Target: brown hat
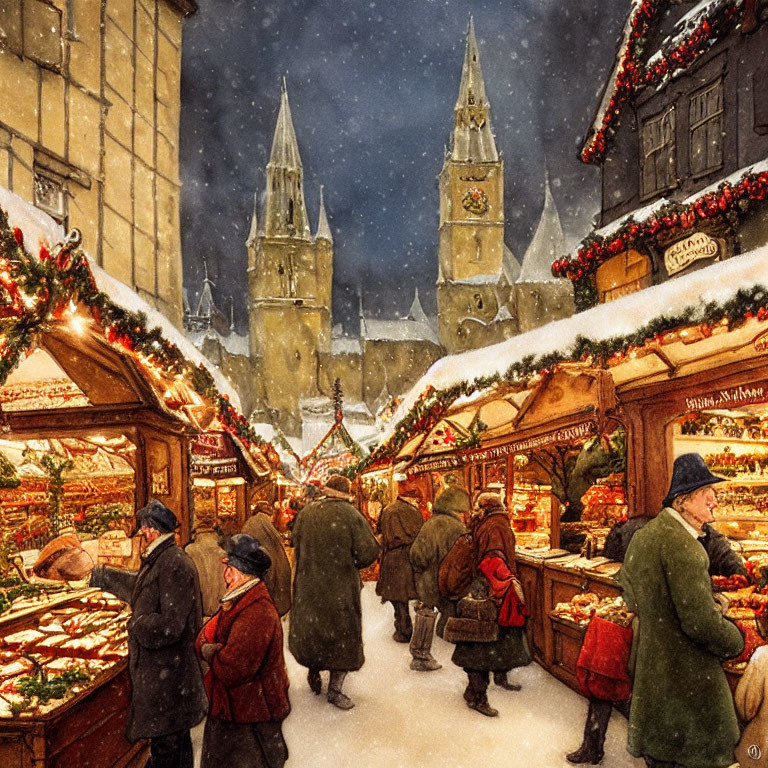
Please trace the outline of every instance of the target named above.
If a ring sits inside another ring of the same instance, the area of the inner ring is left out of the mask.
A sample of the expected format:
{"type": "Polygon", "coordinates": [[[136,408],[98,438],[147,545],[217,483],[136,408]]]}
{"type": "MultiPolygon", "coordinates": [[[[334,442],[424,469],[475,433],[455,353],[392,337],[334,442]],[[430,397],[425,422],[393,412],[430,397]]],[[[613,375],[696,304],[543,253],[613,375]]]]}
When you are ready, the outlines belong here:
{"type": "Polygon", "coordinates": [[[328,488],[350,496],[351,490],[351,483],[347,478],[341,475],[331,475],[325,485],[328,488]]]}

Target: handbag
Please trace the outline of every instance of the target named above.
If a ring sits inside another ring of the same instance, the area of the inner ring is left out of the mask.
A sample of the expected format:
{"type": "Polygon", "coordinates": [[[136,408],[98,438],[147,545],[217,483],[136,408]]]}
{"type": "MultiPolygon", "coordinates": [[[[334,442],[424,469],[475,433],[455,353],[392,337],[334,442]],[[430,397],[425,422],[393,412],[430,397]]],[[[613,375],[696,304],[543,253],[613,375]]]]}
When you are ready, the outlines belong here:
{"type": "Polygon", "coordinates": [[[448,618],[444,632],[444,639],[451,643],[468,642],[495,642],[498,638],[497,606],[495,601],[489,597],[476,598],[470,595],[461,599],[457,606],[457,616],[448,618]]]}

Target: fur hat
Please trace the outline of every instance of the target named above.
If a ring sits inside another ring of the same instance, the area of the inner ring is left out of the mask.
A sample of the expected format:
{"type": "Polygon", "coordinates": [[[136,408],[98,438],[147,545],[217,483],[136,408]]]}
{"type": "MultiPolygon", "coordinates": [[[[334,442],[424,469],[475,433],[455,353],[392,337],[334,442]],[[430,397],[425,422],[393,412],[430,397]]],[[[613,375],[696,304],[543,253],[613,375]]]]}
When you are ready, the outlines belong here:
{"type": "Polygon", "coordinates": [[[163,534],[174,532],[180,525],[176,516],[172,511],[159,501],[155,499],[150,499],[147,504],[136,513],[136,525],[131,535],[132,537],[137,535],[141,527],[150,527],[159,531],[163,534]]]}
{"type": "Polygon", "coordinates": [[[435,500],[432,512],[461,514],[469,512],[470,506],[470,501],[468,493],[459,487],[448,487],[439,494],[435,500]]]}
{"type": "Polygon", "coordinates": [[[486,512],[497,510],[504,510],[505,508],[499,494],[492,492],[483,492],[479,494],[475,503],[476,507],[486,512]]]}

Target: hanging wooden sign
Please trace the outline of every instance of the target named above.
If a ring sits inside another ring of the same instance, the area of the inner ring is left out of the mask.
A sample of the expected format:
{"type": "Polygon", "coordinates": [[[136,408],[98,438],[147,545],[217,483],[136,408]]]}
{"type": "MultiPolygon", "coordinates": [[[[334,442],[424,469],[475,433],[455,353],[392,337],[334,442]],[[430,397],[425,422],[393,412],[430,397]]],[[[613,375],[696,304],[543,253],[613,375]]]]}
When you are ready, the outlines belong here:
{"type": "Polygon", "coordinates": [[[686,269],[697,260],[706,259],[716,259],[720,253],[720,242],[701,231],[673,244],[664,251],[664,262],[668,275],[672,276],[686,269]]]}

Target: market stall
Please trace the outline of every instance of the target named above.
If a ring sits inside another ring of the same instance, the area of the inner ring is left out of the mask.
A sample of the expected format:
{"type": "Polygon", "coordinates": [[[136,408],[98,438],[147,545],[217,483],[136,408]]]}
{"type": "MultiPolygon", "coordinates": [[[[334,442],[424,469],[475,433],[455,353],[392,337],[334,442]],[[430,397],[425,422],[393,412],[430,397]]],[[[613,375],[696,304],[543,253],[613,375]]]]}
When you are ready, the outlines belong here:
{"type": "Polygon", "coordinates": [[[192,442],[190,472],[192,478],[194,518],[203,517],[215,521],[216,527],[224,534],[239,533],[250,513],[250,508],[255,498],[268,499],[271,495],[273,476],[272,468],[264,455],[248,451],[239,439],[223,431],[209,430],[194,437],[192,442]]]}
{"type": "MultiPolygon", "coordinates": [[[[123,739],[128,691],[125,637],[128,609],[122,602],[84,590],[80,584],[41,579],[57,553],[42,546],[63,532],[78,552],[101,562],[138,567],[137,541],[125,536],[135,524],[134,512],[153,496],[175,511],[181,523],[180,540],[188,541],[190,530],[190,441],[211,426],[225,432],[261,466],[273,468],[267,448],[217,386],[220,377],[210,374],[195,350],[191,361],[166,335],[166,325],[148,328],[148,317],[161,317],[125,287],[92,265],[79,248],[79,232],[52,249],[43,243],[35,255],[28,253],[22,231],[9,227],[4,211],[0,213],[0,599],[0,764],[14,768],[91,765],[103,768],[141,764],[145,744],[129,745],[123,739]]],[[[35,232],[32,241],[41,240],[43,232],[35,232]]]]}
{"type": "Polygon", "coordinates": [[[762,285],[768,247],[598,307],[483,350],[475,350],[438,361],[404,401],[386,438],[360,469],[379,471],[390,462],[409,460],[409,474],[461,474],[465,487],[473,491],[487,484],[504,493],[518,541],[518,565],[532,611],[528,632],[536,655],[547,668],[575,687],[575,662],[584,629],[557,608],[584,594],[612,600],[620,593],[613,578],[619,566],[600,555],[602,541],[610,526],[626,517],[657,514],[668,486],[674,457],[689,450],[701,453],[712,470],[730,478],[719,488],[721,499],[715,523],[747,557],[759,558],[768,547],[766,504],[768,472],[768,386],[764,373],[768,339],[768,294],[762,285]]]}

